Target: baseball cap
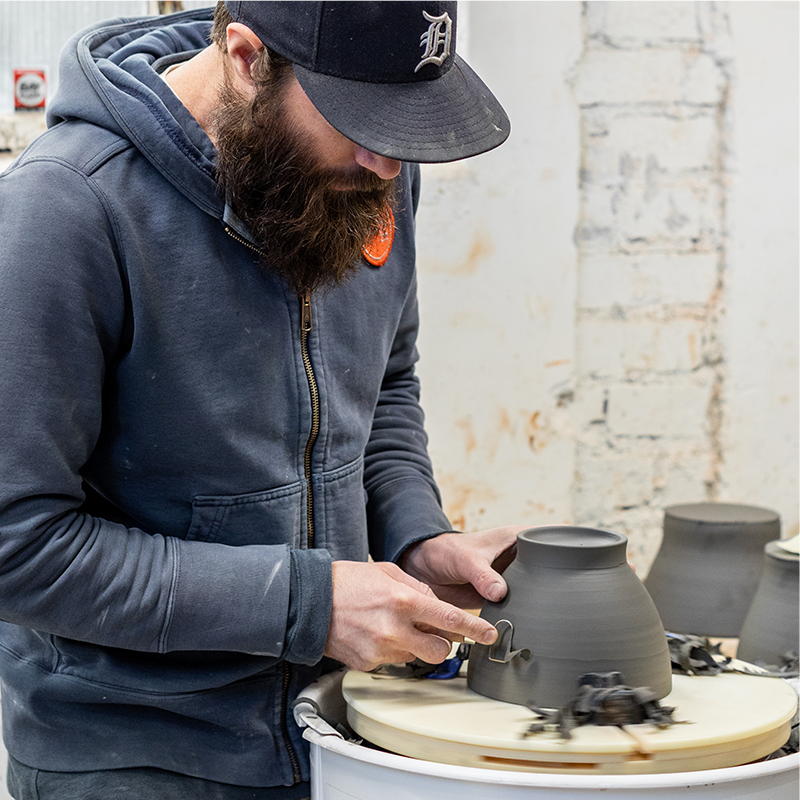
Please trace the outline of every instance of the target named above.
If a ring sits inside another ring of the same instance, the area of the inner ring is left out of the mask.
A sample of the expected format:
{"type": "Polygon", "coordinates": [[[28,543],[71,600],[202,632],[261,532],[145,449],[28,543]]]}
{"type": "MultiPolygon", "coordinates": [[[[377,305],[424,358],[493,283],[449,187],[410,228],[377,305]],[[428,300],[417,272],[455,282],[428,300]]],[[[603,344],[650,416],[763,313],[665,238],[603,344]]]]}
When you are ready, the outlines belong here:
{"type": "Polygon", "coordinates": [[[486,85],[456,52],[457,2],[366,1],[308,2],[301,0],[270,0],[266,2],[225,1],[232,18],[250,28],[265,45],[291,61],[298,82],[317,109],[330,124],[350,140],[375,153],[398,160],[425,163],[446,162],[477,155],[500,145],[510,134],[510,124],[505,111],[486,85]]]}

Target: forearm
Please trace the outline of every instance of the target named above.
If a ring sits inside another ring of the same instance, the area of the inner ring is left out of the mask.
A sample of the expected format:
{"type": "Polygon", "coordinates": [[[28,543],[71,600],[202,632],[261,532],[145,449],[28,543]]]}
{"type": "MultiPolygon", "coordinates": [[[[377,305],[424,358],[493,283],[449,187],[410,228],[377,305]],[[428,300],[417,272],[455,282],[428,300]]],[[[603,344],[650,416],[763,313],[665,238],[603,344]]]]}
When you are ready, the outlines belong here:
{"type": "Polygon", "coordinates": [[[156,652],[180,650],[226,650],[281,657],[301,663],[313,663],[322,655],[330,610],[330,558],[326,551],[290,551],[288,546],[259,546],[235,547],[150,534],[74,512],[53,513],[54,501],[28,501],[0,514],[0,616],[7,621],[65,637],[120,648],[156,652]],[[315,624],[322,618],[325,628],[315,624]]]}
{"type": "Polygon", "coordinates": [[[365,473],[364,482],[368,500],[367,508],[372,556],[377,560],[395,561],[410,544],[453,529],[441,506],[441,500],[427,448],[428,440],[424,425],[424,414],[420,404],[420,385],[415,372],[418,319],[415,282],[411,284],[373,416],[372,430],[365,452],[365,473]]]}

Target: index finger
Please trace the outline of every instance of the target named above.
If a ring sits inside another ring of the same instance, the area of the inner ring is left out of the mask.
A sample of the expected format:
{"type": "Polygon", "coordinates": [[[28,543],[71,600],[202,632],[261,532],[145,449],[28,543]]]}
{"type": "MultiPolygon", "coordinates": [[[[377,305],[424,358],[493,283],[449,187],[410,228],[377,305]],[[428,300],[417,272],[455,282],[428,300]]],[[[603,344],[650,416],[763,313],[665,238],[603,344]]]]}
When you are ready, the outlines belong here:
{"type": "Polygon", "coordinates": [[[415,616],[415,623],[437,629],[452,639],[468,638],[482,644],[491,644],[497,639],[497,631],[490,623],[468,612],[432,597],[421,596],[418,603],[418,610],[415,616]]]}

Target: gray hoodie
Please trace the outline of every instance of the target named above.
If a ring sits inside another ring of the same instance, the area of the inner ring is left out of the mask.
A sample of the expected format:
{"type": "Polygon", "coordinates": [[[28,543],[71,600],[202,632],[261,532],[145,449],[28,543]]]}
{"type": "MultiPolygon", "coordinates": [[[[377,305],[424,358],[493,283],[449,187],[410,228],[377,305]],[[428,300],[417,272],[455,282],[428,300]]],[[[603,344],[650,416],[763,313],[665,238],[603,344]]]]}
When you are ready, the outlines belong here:
{"type": "Polygon", "coordinates": [[[210,10],[162,18],[110,21],[74,36],[62,56],[60,90],[49,111],[49,128],[0,178],[0,465],[0,659],[5,743],[13,756],[32,767],[55,770],[86,770],[149,765],[227,783],[255,786],[289,785],[308,778],[307,754],[288,707],[300,688],[334,665],[322,659],[331,610],[331,560],[394,560],[411,543],[449,529],[431,473],[415,374],[417,317],[413,239],[419,168],[403,165],[395,241],[388,263],[378,269],[365,264],[349,283],[314,299],[304,315],[298,297],[259,263],[243,229],[227,211],[213,180],[214,147],[156,70],[208,45],[210,10]]]}

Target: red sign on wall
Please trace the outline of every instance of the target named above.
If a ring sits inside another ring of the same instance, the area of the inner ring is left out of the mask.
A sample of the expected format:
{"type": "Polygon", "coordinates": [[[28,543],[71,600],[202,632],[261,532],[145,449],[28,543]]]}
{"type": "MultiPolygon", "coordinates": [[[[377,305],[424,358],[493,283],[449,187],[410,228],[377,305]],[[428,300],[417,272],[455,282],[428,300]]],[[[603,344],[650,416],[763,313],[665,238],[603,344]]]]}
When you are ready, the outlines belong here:
{"type": "Polygon", "coordinates": [[[46,100],[47,88],[45,71],[40,69],[14,69],[14,88],[15,110],[31,110],[44,109],[46,100]]]}

